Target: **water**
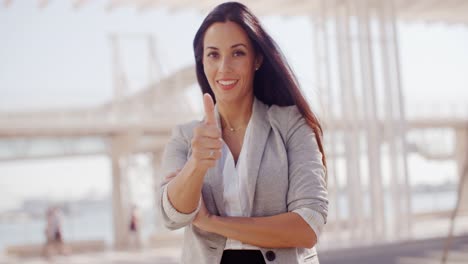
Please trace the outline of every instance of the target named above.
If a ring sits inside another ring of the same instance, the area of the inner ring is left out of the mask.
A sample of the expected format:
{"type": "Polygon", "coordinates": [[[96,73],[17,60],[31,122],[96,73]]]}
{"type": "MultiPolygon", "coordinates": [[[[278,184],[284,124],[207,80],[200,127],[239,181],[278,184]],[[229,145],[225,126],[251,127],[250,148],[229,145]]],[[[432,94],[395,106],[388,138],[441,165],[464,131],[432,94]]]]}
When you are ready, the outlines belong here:
{"type": "MultiPolygon", "coordinates": [[[[108,245],[112,244],[113,235],[112,222],[112,213],[109,206],[106,208],[91,208],[87,211],[83,211],[80,215],[64,216],[63,221],[64,237],[65,241],[98,239],[106,241],[108,245]]],[[[34,219],[18,221],[6,221],[0,222],[0,250],[4,250],[7,245],[27,244],[31,243],[36,244],[44,243],[45,239],[44,235],[45,219],[34,219]]],[[[412,199],[413,212],[420,213],[454,209],[456,199],[456,191],[438,191],[436,192],[418,192],[413,194],[412,199]]],[[[147,210],[142,213],[142,237],[144,241],[154,232],[156,223],[154,210],[147,210]]],[[[348,214],[347,206],[347,201],[343,195],[339,201],[340,210],[343,217],[348,214]]],[[[331,215],[334,210],[329,210],[331,215]]]]}
{"type": "MultiPolygon", "coordinates": [[[[454,208],[456,204],[456,190],[446,190],[442,191],[412,192],[412,201],[411,205],[413,213],[417,214],[422,213],[426,213],[450,210],[454,208]]],[[[339,207],[340,218],[345,218],[349,217],[349,200],[345,193],[339,193],[337,206],[339,207]]],[[[363,193],[362,213],[366,215],[370,215],[370,201],[369,192],[363,193]]],[[[387,209],[386,214],[388,217],[392,217],[393,212],[388,208],[392,208],[392,199],[389,193],[385,192],[384,198],[385,208],[387,209]]],[[[335,210],[329,209],[329,218],[333,219],[335,216],[335,210]]],[[[329,204],[334,204],[331,200],[329,204]]]]}
{"type": "MultiPolygon", "coordinates": [[[[99,210],[93,209],[94,210],[85,211],[79,215],[74,215],[70,216],[64,215],[63,220],[63,233],[65,241],[88,240],[104,240],[108,245],[112,245],[113,236],[112,213],[111,208],[107,208],[99,210]]],[[[31,244],[41,244],[45,242],[45,219],[38,218],[24,220],[6,221],[0,222],[0,252],[10,245],[31,244]]],[[[141,235],[145,241],[153,232],[155,224],[154,211],[143,211],[141,235]]]]}

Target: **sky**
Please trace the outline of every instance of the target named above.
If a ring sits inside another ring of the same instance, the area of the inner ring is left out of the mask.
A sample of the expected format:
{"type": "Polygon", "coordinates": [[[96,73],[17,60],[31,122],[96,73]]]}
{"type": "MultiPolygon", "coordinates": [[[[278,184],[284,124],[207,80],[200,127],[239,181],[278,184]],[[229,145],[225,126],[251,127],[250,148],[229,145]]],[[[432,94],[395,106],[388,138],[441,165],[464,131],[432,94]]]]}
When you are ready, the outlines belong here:
{"type": "MultiPolygon", "coordinates": [[[[142,13],[129,8],[117,9],[110,13],[105,11],[101,1],[91,1],[78,11],[71,9],[71,1],[53,1],[44,9],[38,9],[33,1],[14,1],[10,8],[0,7],[0,112],[93,105],[108,101],[112,95],[112,60],[109,37],[116,32],[126,36],[121,38],[122,56],[129,75],[131,92],[140,89],[149,79],[146,69],[148,54],[143,36],[151,34],[156,38],[156,53],[161,65],[161,75],[168,74],[184,66],[193,64],[192,39],[204,15],[192,10],[175,12],[160,8],[142,13]]],[[[468,26],[456,25],[407,23],[399,25],[401,58],[404,94],[409,115],[468,115],[468,93],[468,26]]],[[[48,160],[6,162],[0,163],[0,210],[16,206],[27,197],[77,198],[92,192],[99,194],[107,193],[110,188],[110,165],[107,157],[85,157],[48,160]]],[[[261,21],[282,49],[303,87],[313,87],[312,66],[312,35],[308,18],[261,17],[261,21]]],[[[437,182],[452,177],[453,168],[432,164],[431,170],[442,176],[428,181],[437,182]]],[[[427,177],[416,169],[414,181],[418,183],[427,181],[427,177]]]]}

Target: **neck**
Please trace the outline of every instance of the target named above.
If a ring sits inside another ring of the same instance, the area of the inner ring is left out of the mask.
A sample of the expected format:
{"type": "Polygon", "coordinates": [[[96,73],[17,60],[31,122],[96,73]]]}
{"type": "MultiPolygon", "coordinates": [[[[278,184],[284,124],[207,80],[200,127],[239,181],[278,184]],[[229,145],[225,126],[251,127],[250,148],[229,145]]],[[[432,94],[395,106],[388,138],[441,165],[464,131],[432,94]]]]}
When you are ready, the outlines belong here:
{"type": "Polygon", "coordinates": [[[217,106],[220,116],[224,121],[225,125],[226,125],[230,128],[238,129],[239,128],[245,128],[249,121],[252,113],[253,101],[253,95],[238,102],[232,103],[228,103],[220,101],[217,102],[217,106]]]}

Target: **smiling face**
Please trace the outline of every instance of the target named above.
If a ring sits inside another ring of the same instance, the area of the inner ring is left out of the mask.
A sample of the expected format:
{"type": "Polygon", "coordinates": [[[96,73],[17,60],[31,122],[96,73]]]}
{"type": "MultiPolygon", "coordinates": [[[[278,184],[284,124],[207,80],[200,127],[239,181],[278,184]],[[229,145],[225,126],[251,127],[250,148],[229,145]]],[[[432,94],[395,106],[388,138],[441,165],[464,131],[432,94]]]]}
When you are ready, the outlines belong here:
{"type": "Polygon", "coordinates": [[[209,84],[215,95],[217,102],[226,103],[230,103],[237,102],[244,99],[249,96],[253,96],[253,83],[255,71],[260,65],[262,59],[261,56],[256,56],[254,48],[246,33],[238,24],[229,21],[222,23],[214,23],[206,30],[203,45],[203,60],[204,72],[209,84]]]}

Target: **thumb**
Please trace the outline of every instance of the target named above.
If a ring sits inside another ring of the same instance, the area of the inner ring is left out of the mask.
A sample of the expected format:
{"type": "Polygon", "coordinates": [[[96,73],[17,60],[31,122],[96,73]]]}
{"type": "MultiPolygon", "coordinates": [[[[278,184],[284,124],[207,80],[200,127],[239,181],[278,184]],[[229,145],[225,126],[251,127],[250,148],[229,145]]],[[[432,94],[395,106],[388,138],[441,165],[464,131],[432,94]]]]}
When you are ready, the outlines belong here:
{"type": "Polygon", "coordinates": [[[214,103],[212,98],[210,94],[206,93],[205,93],[203,97],[204,106],[205,118],[205,124],[211,125],[215,125],[216,124],[216,120],[214,110],[214,103]]]}

